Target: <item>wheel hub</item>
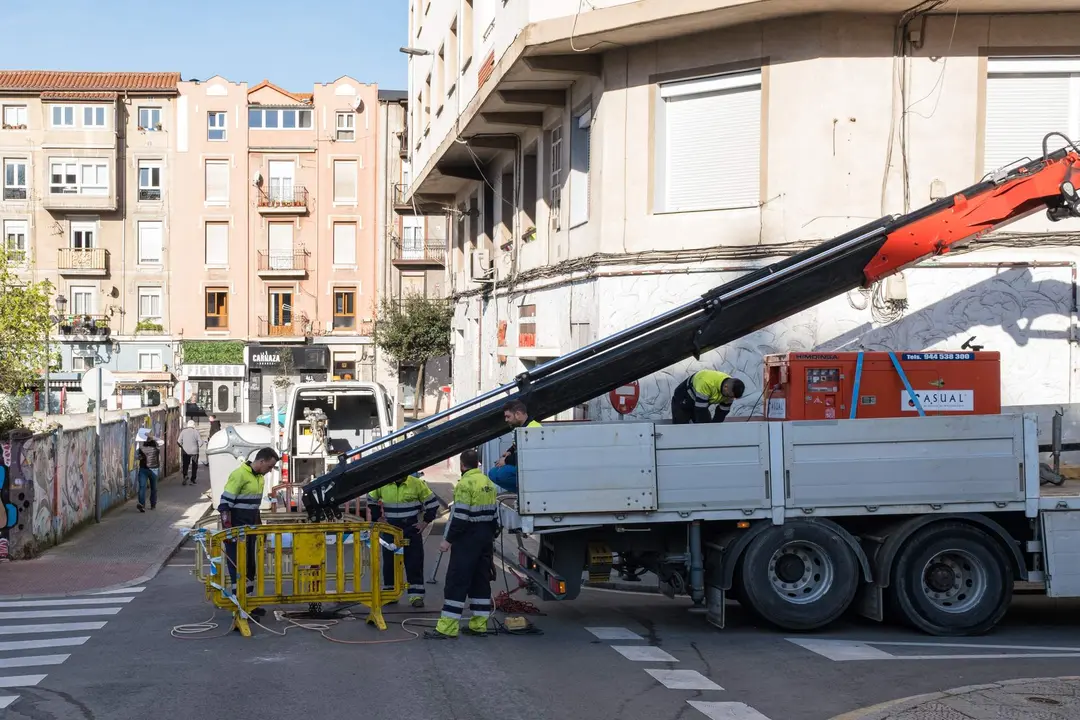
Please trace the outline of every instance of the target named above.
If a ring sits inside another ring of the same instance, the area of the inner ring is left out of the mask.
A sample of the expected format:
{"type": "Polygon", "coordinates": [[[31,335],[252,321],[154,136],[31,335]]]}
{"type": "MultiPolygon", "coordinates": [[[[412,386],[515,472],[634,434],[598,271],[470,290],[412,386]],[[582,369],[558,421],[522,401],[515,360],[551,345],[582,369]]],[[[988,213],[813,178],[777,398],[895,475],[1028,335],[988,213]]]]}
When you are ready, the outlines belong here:
{"type": "Polygon", "coordinates": [[[814,543],[803,541],[794,541],[781,546],[771,557],[768,570],[770,583],[774,591],[786,601],[796,604],[808,604],[819,600],[832,588],[835,571],[831,556],[822,548],[814,543]]]}
{"type": "Polygon", "coordinates": [[[796,583],[799,579],[803,578],[806,572],[806,565],[801,556],[793,554],[785,554],[777,561],[776,568],[776,572],[778,577],[782,582],[787,584],[796,583]]]}
{"type": "Polygon", "coordinates": [[[989,570],[980,559],[965,550],[951,549],[942,551],[930,558],[924,566],[921,581],[922,591],[925,598],[939,610],[950,613],[962,613],[967,612],[980,603],[988,588],[989,570]]]}
{"type": "Polygon", "coordinates": [[[931,590],[941,593],[946,592],[953,587],[956,581],[956,575],[952,568],[948,565],[943,563],[934,563],[928,570],[926,574],[926,581],[931,590]]]}

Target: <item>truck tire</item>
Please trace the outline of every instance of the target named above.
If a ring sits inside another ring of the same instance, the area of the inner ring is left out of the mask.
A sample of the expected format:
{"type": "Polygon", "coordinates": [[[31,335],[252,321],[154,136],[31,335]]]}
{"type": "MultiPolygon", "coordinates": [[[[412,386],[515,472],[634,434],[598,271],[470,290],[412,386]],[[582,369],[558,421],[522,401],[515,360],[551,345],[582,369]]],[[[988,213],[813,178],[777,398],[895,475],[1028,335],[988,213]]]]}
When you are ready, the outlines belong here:
{"type": "Polygon", "coordinates": [[[852,602],[859,582],[860,570],[856,557],[843,538],[826,526],[796,521],[768,529],[754,539],[744,554],[739,574],[739,594],[747,609],[767,622],[789,631],[808,631],[826,626],[841,616],[852,602]]]}
{"type": "Polygon", "coordinates": [[[897,556],[889,598],[908,624],[928,634],[940,636],[978,635],[989,631],[1002,619],[1011,601],[1013,582],[1012,567],[1004,549],[994,537],[972,525],[955,522],[941,522],[922,528],[905,541],[897,556]]]}

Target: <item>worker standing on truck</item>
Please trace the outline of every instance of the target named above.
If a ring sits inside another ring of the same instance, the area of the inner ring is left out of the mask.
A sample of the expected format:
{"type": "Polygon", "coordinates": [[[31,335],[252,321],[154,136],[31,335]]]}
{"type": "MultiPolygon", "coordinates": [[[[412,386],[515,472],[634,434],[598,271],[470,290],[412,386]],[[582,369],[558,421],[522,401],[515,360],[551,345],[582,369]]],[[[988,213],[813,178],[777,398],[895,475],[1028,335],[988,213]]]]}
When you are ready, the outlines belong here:
{"type": "MultiPolygon", "coordinates": [[[[400,478],[394,483],[376,489],[368,494],[368,519],[373,522],[383,519],[388,523],[403,530],[404,539],[409,542],[404,548],[404,560],[409,602],[413,607],[423,607],[425,594],[423,530],[435,519],[439,505],[438,499],[422,479],[414,475],[407,475],[400,478]]],[[[394,586],[394,573],[393,552],[384,547],[382,564],[383,572],[383,590],[394,586]]]]}
{"type": "Polygon", "coordinates": [[[671,410],[673,424],[702,423],[710,423],[709,405],[716,406],[711,422],[723,422],[730,411],[734,400],[742,397],[745,387],[743,381],[716,370],[703,369],[694,373],[677,386],[672,397],[671,410]]]}
{"type": "MultiPolygon", "coordinates": [[[[518,492],[517,467],[517,451],[515,441],[495,465],[491,472],[490,480],[504,491],[514,493],[518,492]]],[[[540,423],[530,418],[525,404],[519,400],[510,400],[504,406],[504,421],[513,429],[521,427],[541,427],[540,423]]]]}
{"type": "Polygon", "coordinates": [[[490,584],[494,576],[493,543],[498,528],[495,484],[479,469],[479,457],[476,450],[470,449],[462,453],[459,460],[462,476],[455,488],[453,512],[450,522],[444,531],[444,539],[440,546],[441,553],[452,550],[445,578],[444,604],[435,631],[428,631],[424,636],[433,639],[453,638],[459,634],[459,623],[468,599],[471,613],[467,631],[473,635],[485,636],[492,605],[490,584]]]}
{"type": "MultiPolygon", "coordinates": [[[[261,524],[260,506],[265,490],[264,475],[274,469],[279,459],[278,455],[271,447],[259,449],[254,460],[244,462],[229,475],[218,506],[222,528],[231,528],[239,526],[257,526],[261,524]]],[[[255,593],[254,585],[257,563],[255,537],[246,540],[246,567],[247,593],[255,593]]],[[[225,550],[230,578],[234,585],[238,583],[237,550],[236,541],[225,541],[225,550]]],[[[252,615],[262,616],[266,611],[260,607],[251,611],[252,615]]]]}

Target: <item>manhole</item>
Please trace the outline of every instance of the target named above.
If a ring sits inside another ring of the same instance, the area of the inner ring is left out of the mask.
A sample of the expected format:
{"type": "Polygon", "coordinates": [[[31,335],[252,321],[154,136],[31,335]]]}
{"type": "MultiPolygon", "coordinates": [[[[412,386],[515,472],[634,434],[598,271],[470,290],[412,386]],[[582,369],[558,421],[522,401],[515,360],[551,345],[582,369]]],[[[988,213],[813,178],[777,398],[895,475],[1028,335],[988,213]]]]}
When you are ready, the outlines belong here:
{"type": "Polygon", "coordinates": [[[1051,698],[1036,696],[1032,696],[1027,698],[1027,700],[1035,703],[1049,705],[1059,705],[1062,703],[1059,701],[1051,698]]]}

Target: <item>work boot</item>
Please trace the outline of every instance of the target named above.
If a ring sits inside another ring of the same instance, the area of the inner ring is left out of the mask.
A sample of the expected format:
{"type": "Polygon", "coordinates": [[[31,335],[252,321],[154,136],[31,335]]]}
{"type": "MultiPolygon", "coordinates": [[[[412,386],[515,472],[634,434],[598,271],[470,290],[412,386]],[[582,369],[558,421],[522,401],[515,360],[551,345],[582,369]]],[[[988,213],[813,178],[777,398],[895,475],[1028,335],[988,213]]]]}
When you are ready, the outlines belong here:
{"type": "Polygon", "coordinates": [[[417,596],[415,596],[409,599],[409,604],[414,608],[424,608],[424,598],[417,596]]]}

